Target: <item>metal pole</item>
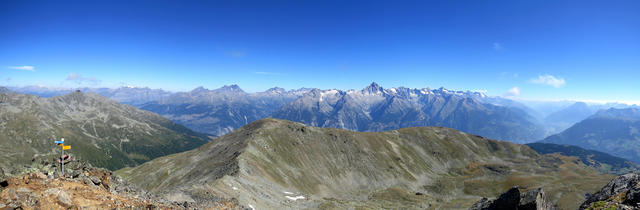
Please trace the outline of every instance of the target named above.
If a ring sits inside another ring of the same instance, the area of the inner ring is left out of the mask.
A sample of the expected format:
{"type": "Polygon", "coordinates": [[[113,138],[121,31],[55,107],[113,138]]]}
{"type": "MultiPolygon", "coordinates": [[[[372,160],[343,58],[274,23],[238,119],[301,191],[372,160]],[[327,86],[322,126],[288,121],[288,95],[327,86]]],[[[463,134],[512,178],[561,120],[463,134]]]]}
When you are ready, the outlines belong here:
{"type": "Polygon", "coordinates": [[[62,176],[64,179],[64,148],[61,148],[62,150],[61,162],[62,166],[62,176]]]}

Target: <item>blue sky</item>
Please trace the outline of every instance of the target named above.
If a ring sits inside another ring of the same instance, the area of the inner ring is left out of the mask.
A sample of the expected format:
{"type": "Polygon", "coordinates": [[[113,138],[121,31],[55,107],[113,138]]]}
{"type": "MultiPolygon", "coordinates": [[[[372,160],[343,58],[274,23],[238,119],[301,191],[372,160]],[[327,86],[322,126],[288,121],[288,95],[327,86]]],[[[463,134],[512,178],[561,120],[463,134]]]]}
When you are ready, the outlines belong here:
{"type": "Polygon", "coordinates": [[[486,90],[487,94],[525,99],[579,99],[640,102],[640,1],[350,1],[236,1],[232,3],[215,1],[44,1],[0,1],[0,85],[9,86],[40,85],[59,87],[115,87],[124,85],[145,86],[175,91],[192,89],[198,86],[216,88],[226,84],[237,84],[248,92],[260,91],[275,86],[288,89],[304,87],[359,89],[374,81],[385,87],[442,87],[459,90],[486,90]]]}

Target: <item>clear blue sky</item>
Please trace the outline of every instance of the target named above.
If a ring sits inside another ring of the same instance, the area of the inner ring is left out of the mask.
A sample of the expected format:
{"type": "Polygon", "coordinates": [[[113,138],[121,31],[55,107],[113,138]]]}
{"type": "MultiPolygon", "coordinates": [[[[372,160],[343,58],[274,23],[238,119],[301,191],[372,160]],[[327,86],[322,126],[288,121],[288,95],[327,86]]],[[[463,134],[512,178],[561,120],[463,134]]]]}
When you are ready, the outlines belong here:
{"type": "Polygon", "coordinates": [[[640,101],[640,1],[504,1],[363,1],[353,2],[331,1],[236,1],[229,3],[210,1],[58,1],[0,0],[0,86],[42,85],[60,87],[115,87],[123,85],[145,86],[170,90],[189,90],[199,86],[214,88],[227,84],[237,84],[249,92],[260,91],[276,85],[287,89],[305,87],[349,89],[359,89],[374,81],[385,87],[442,87],[460,90],[487,90],[489,95],[506,95],[528,99],[578,99],[640,101]]]}

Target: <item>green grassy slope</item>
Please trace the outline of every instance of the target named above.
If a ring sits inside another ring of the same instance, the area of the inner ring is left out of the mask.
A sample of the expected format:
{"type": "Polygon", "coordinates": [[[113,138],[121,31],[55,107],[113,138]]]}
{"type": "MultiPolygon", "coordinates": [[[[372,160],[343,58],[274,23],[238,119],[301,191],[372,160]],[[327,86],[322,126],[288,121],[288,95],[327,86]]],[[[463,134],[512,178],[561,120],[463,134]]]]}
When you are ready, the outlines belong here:
{"type": "Polygon", "coordinates": [[[156,159],[134,168],[124,168],[116,173],[148,190],[163,194],[168,198],[175,200],[205,201],[223,197],[236,197],[243,205],[266,208],[399,208],[427,208],[466,209],[482,197],[494,197],[516,185],[527,187],[544,187],[551,195],[551,199],[563,208],[576,208],[584,198],[585,193],[594,191],[610,180],[613,176],[601,174],[582,164],[577,159],[556,155],[540,155],[527,146],[487,139],[463,133],[453,129],[438,127],[420,127],[381,132],[356,132],[338,129],[312,127],[284,120],[264,119],[250,124],[197,149],[156,159]],[[300,200],[292,200],[286,197],[305,196],[300,200]]]}
{"type": "Polygon", "coordinates": [[[527,145],[541,154],[545,154],[558,153],[565,156],[574,156],[579,158],[584,164],[604,173],[609,173],[619,175],[631,172],[635,172],[639,171],[640,167],[638,164],[623,158],[613,156],[606,153],[593,150],[588,150],[577,146],[569,145],[562,145],[546,143],[531,143],[527,145]]]}

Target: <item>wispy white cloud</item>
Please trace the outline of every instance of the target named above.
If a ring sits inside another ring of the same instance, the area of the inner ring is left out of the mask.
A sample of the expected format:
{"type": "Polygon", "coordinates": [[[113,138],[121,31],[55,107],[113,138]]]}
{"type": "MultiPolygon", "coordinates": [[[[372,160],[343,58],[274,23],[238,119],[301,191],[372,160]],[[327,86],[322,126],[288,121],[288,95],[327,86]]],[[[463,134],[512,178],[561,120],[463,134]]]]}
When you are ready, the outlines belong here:
{"type": "Polygon", "coordinates": [[[71,73],[67,76],[66,80],[68,81],[72,81],[78,84],[85,85],[96,85],[100,83],[100,81],[93,77],[85,77],[79,74],[75,73],[71,73]]]}
{"type": "Polygon", "coordinates": [[[257,71],[259,72],[254,72],[255,74],[264,75],[282,76],[286,74],[281,73],[273,72],[257,71]]]}
{"type": "Polygon", "coordinates": [[[35,67],[33,66],[10,66],[6,68],[17,70],[30,71],[35,71],[35,67]]]}
{"type": "Polygon", "coordinates": [[[521,89],[519,87],[515,86],[511,88],[508,91],[502,95],[505,97],[511,97],[511,98],[520,96],[521,94],[521,89]]]}
{"type": "Polygon", "coordinates": [[[494,42],[493,45],[493,49],[497,51],[500,51],[504,49],[502,44],[497,42],[494,42]]]}
{"type": "Polygon", "coordinates": [[[536,78],[533,78],[529,80],[530,83],[548,85],[557,88],[564,86],[566,83],[565,79],[548,74],[544,75],[540,75],[536,78]]]}

